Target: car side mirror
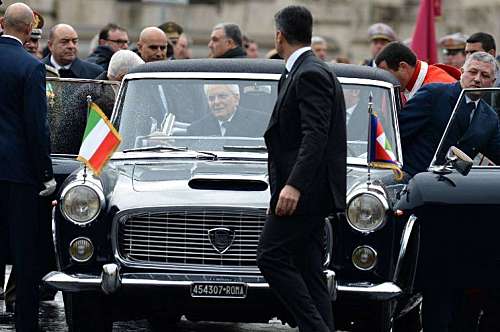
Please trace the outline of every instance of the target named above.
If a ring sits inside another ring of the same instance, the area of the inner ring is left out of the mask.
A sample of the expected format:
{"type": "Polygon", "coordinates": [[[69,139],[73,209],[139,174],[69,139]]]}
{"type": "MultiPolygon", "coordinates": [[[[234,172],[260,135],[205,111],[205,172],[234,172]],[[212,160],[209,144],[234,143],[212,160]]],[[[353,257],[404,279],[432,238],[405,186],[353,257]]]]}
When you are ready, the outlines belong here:
{"type": "Polygon", "coordinates": [[[473,164],[473,160],[465,153],[455,146],[451,146],[446,156],[447,164],[451,164],[461,175],[466,176],[472,168],[473,164]]]}

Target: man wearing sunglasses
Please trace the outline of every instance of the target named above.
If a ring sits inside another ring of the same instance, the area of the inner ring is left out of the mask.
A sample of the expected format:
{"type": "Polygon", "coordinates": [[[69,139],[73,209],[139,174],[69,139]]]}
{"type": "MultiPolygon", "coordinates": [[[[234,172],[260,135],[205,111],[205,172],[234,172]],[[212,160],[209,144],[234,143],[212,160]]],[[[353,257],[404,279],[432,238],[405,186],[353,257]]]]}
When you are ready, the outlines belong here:
{"type": "Polygon", "coordinates": [[[100,31],[99,36],[99,45],[94,51],[86,60],[91,63],[99,65],[105,70],[107,70],[109,65],[110,60],[113,54],[119,50],[123,50],[128,49],[128,45],[129,41],[127,30],[113,23],[109,23],[100,31]]]}
{"type": "Polygon", "coordinates": [[[167,57],[167,45],[168,39],[164,32],[160,29],[156,27],[148,27],[143,29],[140,35],[139,40],[137,44],[139,54],[144,61],[149,62],[165,60],[167,57]]]}

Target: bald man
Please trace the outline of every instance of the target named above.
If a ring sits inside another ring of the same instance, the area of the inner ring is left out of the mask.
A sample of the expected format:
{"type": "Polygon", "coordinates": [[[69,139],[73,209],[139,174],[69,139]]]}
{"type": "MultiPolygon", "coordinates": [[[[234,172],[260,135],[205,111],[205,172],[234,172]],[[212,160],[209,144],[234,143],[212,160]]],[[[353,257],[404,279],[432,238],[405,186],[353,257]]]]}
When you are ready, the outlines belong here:
{"type": "Polygon", "coordinates": [[[49,34],[48,47],[51,53],[51,54],[44,58],[42,62],[55,68],[58,70],[60,77],[65,78],[83,78],[92,79],[98,76],[104,70],[101,66],[81,60],[77,57],[78,53],[78,35],[72,26],[65,24],[57,24],[51,28],[49,34]]]}
{"type": "Polygon", "coordinates": [[[23,3],[16,3],[9,6],[0,21],[4,33],[0,40],[0,72],[2,76],[0,83],[0,141],[0,209],[2,213],[0,219],[0,263],[4,263],[9,252],[15,266],[16,290],[15,321],[17,331],[38,331],[38,294],[37,290],[38,272],[38,254],[37,245],[39,221],[37,208],[40,196],[50,196],[56,189],[50,156],[50,143],[47,119],[47,107],[45,79],[45,66],[23,48],[23,44],[30,39],[33,25],[33,11],[23,3]],[[10,241],[10,246],[5,246],[10,241]]]}
{"type": "Polygon", "coordinates": [[[137,44],[138,50],[141,57],[145,62],[150,62],[164,60],[167,58],[167,42],[168,40],[164,32],[160,29],[156,27],[148,27],[143,29],[140,35],[139,40],[137,44]]]}

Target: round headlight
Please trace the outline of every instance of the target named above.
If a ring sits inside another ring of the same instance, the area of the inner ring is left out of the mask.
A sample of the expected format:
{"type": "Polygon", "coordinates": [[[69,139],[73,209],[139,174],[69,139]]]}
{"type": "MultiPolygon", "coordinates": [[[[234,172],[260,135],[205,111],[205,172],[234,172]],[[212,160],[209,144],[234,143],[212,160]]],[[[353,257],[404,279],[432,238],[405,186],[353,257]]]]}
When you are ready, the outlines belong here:
{"type": "Polygon", "coordinates": [[[94,220],[99,214],[101,207],[101,199],[94,189],[86,185],[77,185],[64,192],[61,203],[61,210],[65,218],[79,225],[84,225],[94,220]]]}
{"type": "Polygon", "coordinates": [[[80,237],[75,239],[70,243],[69,251],[72,259],[78,262],[85,262],[89,260],[92,256],[94,252],[94,248],[92,242],[87,238],[80,237]]]}
{"type": "Polygon", "coordinates": [[[367,193],[363,193],[357,196],[356,196],[348,203],[347,212],[347,219],[350,225],[355,229],[362,232],[372,232],[384,225],[386,208],[379,198],[374,195],[367,193]]]}
{"type": "Polygon", "coordinates": [[[355,248],[352,255],[352,262],[358,269],[363,270],[370,270],[374,268],[377,262],[377,255],[376,251],[372,248],[368,246],[360,246],[355,248]]]}

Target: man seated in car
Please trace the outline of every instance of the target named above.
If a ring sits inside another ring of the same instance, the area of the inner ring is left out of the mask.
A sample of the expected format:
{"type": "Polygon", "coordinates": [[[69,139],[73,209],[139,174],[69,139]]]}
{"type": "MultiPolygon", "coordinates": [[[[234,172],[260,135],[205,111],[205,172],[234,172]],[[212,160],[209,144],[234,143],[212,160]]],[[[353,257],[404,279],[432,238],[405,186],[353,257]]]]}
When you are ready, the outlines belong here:
{"type": "Polygon", "coordinates": [[[240,93],[238,84],[206,84],[204,88],[210,110],[209,114],[194,122],[187,128],[187,136],[229,136],[252,137],[261,137],[264,133],[267,123],[267,118],[264,113],[239,106],[240,100],[240,93]]]}

